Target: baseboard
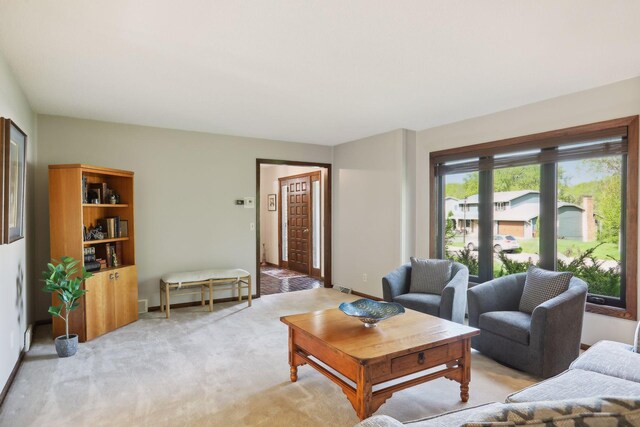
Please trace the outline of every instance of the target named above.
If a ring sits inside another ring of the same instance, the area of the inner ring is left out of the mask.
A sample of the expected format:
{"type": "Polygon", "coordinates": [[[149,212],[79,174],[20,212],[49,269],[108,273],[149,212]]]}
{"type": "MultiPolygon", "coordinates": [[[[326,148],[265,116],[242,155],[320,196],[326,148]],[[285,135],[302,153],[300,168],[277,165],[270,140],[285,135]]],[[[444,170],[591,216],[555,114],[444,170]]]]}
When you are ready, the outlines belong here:
{"type": "MultiPolygon", "coordinates": [[[[171,309],[183,308],[197,306],[201,306],[201,301],[190,301],[192,302],[176,303],[169,304],[171,309]]],[[[215,303],[220,303],[238,301],[238,297],[228,297],[227,298],[215,299],[213,302],[215,303]]],[[[160,306],[151,306],[147,308],[149,312],[156,311],[160,311],[160,306]]],[[[243,296],[241,300],[248,300],[247,296],[243,296]]],[[[257,295],[252,295],[252,299],[258,298],[257,295]]],[[[208,304],[208,300],[206,300],[204,304],[208,304]]]]}
{"type": "Polygon", "coordinates": [[[48,318],[48,319],[37,320],[33,323],[34,327],[34,331],[35,329],[35,327],[50,324],[52,324],[52,318],[48,318]]]}
{"type": "Polygon", "coordinates": [[[5,399],[21,365],[23,361],[24,355],[24,351],[21,351],[18,359],[7,381],[0,394],[0,407],[1,407],[5,399]]]}
{"type": "Polygon", "coordinates": [[[278,268],[280,268],[279,265],[273,263],[267,262],[266,261],[266,265],[260,264],[260,267],[267,266],[278,268]]]}
{"type": "Polygon", "coordinates": [[[382,301],[383,299],[379,297],[374,296],[352,290],[351,294],[358,296],[369,299],[377,301],[382,301]]]}

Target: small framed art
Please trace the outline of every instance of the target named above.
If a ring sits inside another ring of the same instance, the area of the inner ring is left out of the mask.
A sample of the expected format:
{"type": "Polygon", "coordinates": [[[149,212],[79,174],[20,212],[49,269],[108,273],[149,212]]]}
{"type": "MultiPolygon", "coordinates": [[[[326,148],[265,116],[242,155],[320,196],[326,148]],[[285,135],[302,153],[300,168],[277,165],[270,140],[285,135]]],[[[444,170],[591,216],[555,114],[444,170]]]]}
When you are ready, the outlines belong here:
{"type": "Polygon", "coordinates": [[[277,211],[277,194],[268,194],[268,211],[277,211]]]}
{"type": "Polygon", "coordinates": [[[3,158],[2,164],[4,180],[4,187],[2,192],[3,230],[3,243],[11,243],[24,238],[25,208],[27,135],[10,119],[1,118],[0,123],[1,146],[3,158]]]}

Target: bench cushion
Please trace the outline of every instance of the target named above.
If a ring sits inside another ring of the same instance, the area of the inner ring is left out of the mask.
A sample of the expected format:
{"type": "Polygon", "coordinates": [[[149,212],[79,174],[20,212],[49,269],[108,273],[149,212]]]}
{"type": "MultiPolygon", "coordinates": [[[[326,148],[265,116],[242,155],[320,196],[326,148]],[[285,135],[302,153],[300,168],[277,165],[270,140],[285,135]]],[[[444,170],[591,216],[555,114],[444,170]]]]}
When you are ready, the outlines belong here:
{"type": "Polygon", "coordinates": [[[172,273],[162,276],[162,281],[171,284],[179,284],[191,282],[199,282],[208,280],[235,279],[243,278],[250,275],[247,271],[240,269],[212,269],[208,270],[204,270],[187,272],[172,273]]]}

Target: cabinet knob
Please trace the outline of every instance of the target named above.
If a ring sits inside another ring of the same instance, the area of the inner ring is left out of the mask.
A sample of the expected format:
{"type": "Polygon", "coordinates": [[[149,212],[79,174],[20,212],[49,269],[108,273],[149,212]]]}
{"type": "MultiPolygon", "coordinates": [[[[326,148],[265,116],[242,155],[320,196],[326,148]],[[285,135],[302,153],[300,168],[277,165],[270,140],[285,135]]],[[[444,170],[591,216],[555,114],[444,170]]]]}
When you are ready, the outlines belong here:
{"type": "Polygon", "coordinates": [[[120,275],[119,274],[117,271],[115,274],[115,278],[118,279],[120,275]]]}
{"type": "Polygon", "coordinates": [[[114,275],[112,272],[109,276],[109,279],[112,280],[114,279],[114,275]]]}

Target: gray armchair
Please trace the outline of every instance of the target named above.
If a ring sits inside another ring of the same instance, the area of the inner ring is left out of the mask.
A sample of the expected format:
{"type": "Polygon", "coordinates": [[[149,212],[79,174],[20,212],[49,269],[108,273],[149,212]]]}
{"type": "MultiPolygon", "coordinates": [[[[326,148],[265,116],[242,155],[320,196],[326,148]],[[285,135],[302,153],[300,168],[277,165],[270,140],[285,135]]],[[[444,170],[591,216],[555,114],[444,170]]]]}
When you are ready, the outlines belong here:
{"type": "Polygon", "coordinates": [[[388,302],[397,302],[407,308],[463,324],[465,316],[469,273],[467,267],[460,263],[455,262],[452,264],[451,277],[441,295],[424,293],[410,293],[411,273],[411,263],[404,264],[384,277],[382,281],[384,300],[388,302]]]}
{"type": "Polygon", "coordinates": [[[476,286],[468,290],[469,316],[469,325],[481,329],[481,335],[472,338],[472,347],[499,362],[543,378],[551,377],[567,369],[572,361],[578,358],[587,291],[587,284],[579,278],[572,278],[567,291],[537,306],[531,314],[518,311],[527,273],[520,273],[492,280],[476,286]]]}

